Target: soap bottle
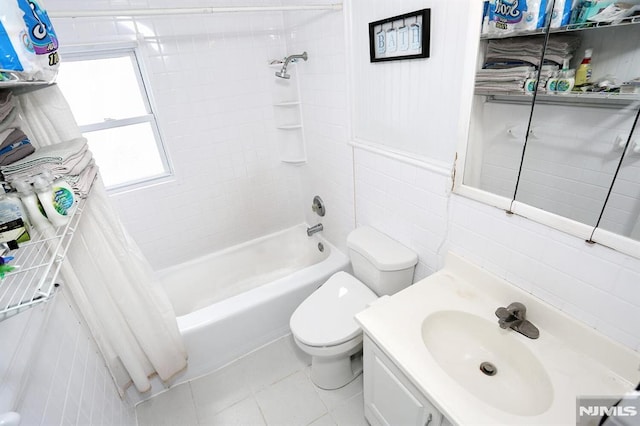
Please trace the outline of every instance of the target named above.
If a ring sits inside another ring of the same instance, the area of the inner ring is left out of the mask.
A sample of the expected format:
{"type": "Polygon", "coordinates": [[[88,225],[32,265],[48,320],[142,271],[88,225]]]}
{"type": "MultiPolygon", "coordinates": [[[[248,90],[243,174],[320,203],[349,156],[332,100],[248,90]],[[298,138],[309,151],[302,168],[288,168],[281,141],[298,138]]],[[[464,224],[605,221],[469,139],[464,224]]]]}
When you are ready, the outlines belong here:
{"type": "Polygon", "coordinates": [[[51,225],[47,218],[43,213],[43,208],[34,192],[34,188],[26,181],[19,180],[11,182],[11,184],[17,191],[24,206],[30,223],[32,227],[38,230],[42,230],[51,226],[51,225]]]}
{"type": "Polygon", "coordinates": [[[529,76],[530,77],[526,79],[524,87],[526,95],[527,94],[533,94],[536,90],[537,85],[536,72],[531,72],[529,76]]]}
{"type": "Polygon", "coordinates": [[[556,93],[561,94],[567,94],[571,92],[574,86],[575,82],[575,70],[569,69],[569,65],[570,57],[564,59],[562,71],[560,73],[556,86],[556,93]]]}
{"type": "Polygon", "coordinates": [[[547,93],[550,94],[555,94],[557,91],[557,85],[559,78],[559,73],[558,71],[554,71],[551,77],[547,80],[546,89],[547,93]]]}
{"type": "Polygon", "coordinates": [[[591,82],[592,68],[591,64],[591,60],[593,49],[586,49],[584,57],[581,63],[576,71],[575,78],[575,86],[578,87],[586,85],[591,82]]]}
{"type": "Polygon", "coordinates": [[[10,197],[5,193],[4,187],[0,184],[0,242],[4,242],[15,241],[19,243],[29,241],[30,237],[26,222],[26,216],[22,204],[18,198],[10,197]]]}
{"type": "Polygon", "coordinates": [[[52,224],[57,227],[65,225],[71,219],[76,207],[76,198],[70,186],[64,180],[59,179],[52,183],[53,178],[50,173],[42,173],[34,178],[33,186],[47,217],[52,224]]]}

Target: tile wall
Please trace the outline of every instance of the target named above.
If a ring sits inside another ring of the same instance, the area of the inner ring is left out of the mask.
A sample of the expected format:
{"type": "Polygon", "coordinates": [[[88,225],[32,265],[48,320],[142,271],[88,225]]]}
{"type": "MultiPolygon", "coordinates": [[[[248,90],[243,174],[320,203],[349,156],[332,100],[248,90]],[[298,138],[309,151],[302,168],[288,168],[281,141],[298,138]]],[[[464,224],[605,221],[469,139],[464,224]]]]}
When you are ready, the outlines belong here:
{"type": "Polygon", "coordinates": [[[94,341],[90,336],[86,326],[78,317],[66,298],[64,291],[60,291],[51,302],[0,323],[0,332],[5,336],[12,329],[20,330],[19,322],[27,320],[29,325],[10,339],[3,339],[2,358],[13,356],[10,372],[3,377],[2,388],[14,385],[14,392],[2,394],[2,408],[19,412],[22,425],[46,424],[72,424],[136,425],[134,405],[121,399],[94,341]],[[5,347],[12,347],[21,345],[20,350],[6,351],[5,347]],[[25,372],[18,376],[15,371],[25,372]],[[10,400],[10,406],[4,406],[10,400]]]}
{"type": "MultiPolygon", "coordinates": [[[[618,135],[629,136],[637,111],[630,111],[593,108],[574,108],[562,106],[542,106],[535,109],[516,200],[592,226],[596,224],[623,151],[615,142],[618,135]]],[[[509,198],[513,196],[521,160],[525,134],[530,112],[530,105],[487,103],[476,112],[484,124],[477,132],[472,132],[475,142],[480,142],[483,150],[472,157],[481,161],[481,171],[477,180],[465,178],[465,183],[509,198]]],[[[621,196],[611,199],[611,208],[616,211],[607,217],[606,228],[621,234],[637,214],[638,203],[621,196]]],[[[631,154],[627,162],[625,189],[630,194],[637,194],[638,180],[634,172],[638,157],[631,154]]],[[[472,170],[472,164],[466,170],[472,170]]]]}
{"type": "MultiPolygon", "coordinates": [[[[632,348],[640,350],[640,328],[628,319],[640,316],[640,261],[600,246],[587,246],[580,240],[516,216],[506,217],[503,211],[451,194],[447,166],[437,171],[364,149],[349,147],[348,93],[344,52],[338,47],[342,31],[350,41],[353,37],[336,16],[328,13],[299,17],[265,14],[244,19],[240,28],[236,19],[202,17],[195,23],[179,19],[66,21],[55,23],[63,41],[103,41],[114,37],[129,38],[137,31],[146,34],[145,51],[167,145],[177,173],[174,182],[114,197],[128,227],[156,267],[303,221],[315,219],[310,213],[311,196],[317,193],[327,200],[326,235],[344,249],[344,237],[355,223],[375,226],[420,253],[417,279],[441,268],[446,250],[452,249],[632,348]],[[309,164],[300,168],[282,165],[275,156],[270,85],[273,71],[262,66],[270,57],[281,57],[299,50],[308,50],[311,60],[299,68],[309,164]],[[323,43],[331,33],[332,49],[323,43]]],[[[112,413],[111,423],[131,423],[131,409],[121,403],[89,338],[61,296],[56,301],[50,333],[44,343],[57,356],[39,359],[33,371],[43,372],[31,381],[19,408],[30,415],[29,422],[84,421],[112,413]]],[[[408,140],[427,145],[426,159],[450,166],[455,148],[459,104],[454,96],[444,96],[441,86],[427,85],[415,66],[396,64],[394,73],[369,72],[375,65],[360,63],[357,76],[371,90],[398,85],[397,74],[417,83],[412,88],[431,95],[420,99],[418,108],[405,108],[402,120],[382,114],[387,107],[372,110],[353,121],[362,129],[379,129],[359,136],[375,136],[375,144],[396,150],[408,140]]],[[[348,28],[362,30],[362,23],[425,6],[422,2],[409,1],[393,3],[377,1],[370,7],[355,7],[348,28]]],[[[429,65],[432,83],[451,73],[451,63],[463,60],[468,50],[452,47],[437,35],[429,65]]],[[[465,18],[455,15],[457,2],[432,4],[436,35],[451,30],[441,25],[465,18]]],[[[82,7],[76,1],[48,0],[50,10],[82,7]]],[[[154,6],[154,1],[130,2],[124,6],[154,6]]],[[[399,103],[413,99],[410,92],[400,91],[399,103]]],[[[112,3],[95,2],[101,7],[112,3]]]]}
{"type": "MultiPolygon", "coordinates": [[[[347,105],[347,96],[344,17],[340,12],[285,12],[284,18],[287,47],[287,54],[308,52],[309,60],[299,65],[297,70],[300,82],[306,148],[308,161],[300,168],[302,183],[302,204],[297,208],[304,213],[308,224],[323,223],[323,235],[342,250],[346,251],[346,237],[354,226],[354,191],[352,149],[348,144],[349,124],[347,105]],[[326,205],[326,215],[321,218],[311,211],[311,201],[315,195],[320,195],[326,205]]],[[[282,4],[305,4],[298,1],[289,1],[282,4]]]]}
{"type": "MultiPolygon", "coordinates": [[[[392,107],[370,104],[365,112],[356,111],[364,107],[357,99],[352,102],[355,114],[353,135],[357,138],[372,137],[371,142],[382,148],[382,154],[356,148],[354,157],[355,167],[356,223],[377,227],[416,251],[421,259],[416,275],[418,279],[442,267],[447,250],[454,251],[499,275],[631,348],[640,351],[640,328],[634,318],[640,317],[640,261],[599,245],[587,245],[580,239],[517,216],[508,216],[501,210],[449,193],[452,181],[446,176],[453,159],[448,159],[448,167],[433,167],[447,158],[438,153],[455,152],[457,141],[456,136],[461,103],[455,97],[427,96],[423,107],[408,112],[404,120],[421,123],[423,128],[454,127],[437,139],[438,149],[430,152],[421,166],[411,165],[414,152],[407,156],[397,156],[398,141],[407,129],[403,122],[382,115],[392,107]],[[359,125],[381,130],[379,132],[359,133],[359,125]],[[425,113],[437,110],[437,114],[425,113]]],[[[397,75],[407,76],[422,94],[438,93],[435,85],[440,81],[412,75],[412,65],[399,63],[383,71],[361,54],[354,55],[353,78],[358,80],[360,86],[373,92],[370,96],[384,96],[385,88],[398,86],[397,75]]],[[[416,2],[407,1],[396,4],[379,1],[366,5],[353,3],[349,23],[352,32],[361,32],[368,22],[418,9],[416,2]]],[[[464,63],[477,47],[463,44],[461,38],[452,37],[439,51],[437,41],[431,58],[427,59],[433,75],[448,72],[451,63],[464,63]]],[[[446,4],[431,4],[433,18],[442,23],[466,22],[468,11],[455,15],[457,1],[446,4]]],[[[426,136],[432,133],[416,131],[411,134],[431,148],[433,140],[426,136]]],[[[355,41],[352,49],[363,49],[361,35],[348,34],[347,38],[355,41]]],[[[399,97],[398,102],[407,102],[416,97],[405,94],[399,97]]]]}
{"type": "MultiPolygon", "coordinates": [[[[305,219],[299,205],[301,191],[298,169],[280,162],[277,152],[272,94],[274,86],[273,70],[267,66],[268,60],[283,57],[286,52],[281,12],[190,16],[172,16],[147,18],[53,19],[62,44],[114,41],[138,37],[145,68],[150,79],[164,141],[175,171],[173,181],[136,191],[114,195],[113,199],[125,224],[152,264],[157,269],[300,223],[305,219]]],[[[156,7],[215,6],[215,2],[152,1],[96,2],[96,8],[149,6],[156,7]]],[[[78,9],[80,1],[49,0],[48,10],[78,9]]]]}

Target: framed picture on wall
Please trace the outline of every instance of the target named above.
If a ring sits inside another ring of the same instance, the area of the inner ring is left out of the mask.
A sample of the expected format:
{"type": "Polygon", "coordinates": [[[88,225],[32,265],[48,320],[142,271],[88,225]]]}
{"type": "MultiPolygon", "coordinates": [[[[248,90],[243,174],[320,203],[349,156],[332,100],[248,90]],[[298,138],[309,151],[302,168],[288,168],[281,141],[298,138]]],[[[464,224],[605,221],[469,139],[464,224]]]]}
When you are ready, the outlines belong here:
{"type": "Polygon", "coordinates": [[[416,11],[369,23],[370,61],[375,62],[421,58],[429,58],[430,36],[430,8],[416,11]]]}

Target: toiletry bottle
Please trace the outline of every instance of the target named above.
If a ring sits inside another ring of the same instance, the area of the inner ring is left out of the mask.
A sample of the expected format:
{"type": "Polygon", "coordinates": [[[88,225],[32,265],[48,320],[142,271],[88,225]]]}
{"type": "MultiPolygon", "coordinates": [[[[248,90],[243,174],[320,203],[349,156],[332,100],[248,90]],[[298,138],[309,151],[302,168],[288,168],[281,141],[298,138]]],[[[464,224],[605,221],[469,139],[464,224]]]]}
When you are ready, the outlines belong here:
{"type": "Polygon", "coordinates": [[[529,78],[526,79],[524,87],[526,95],[527,94],[531,94],[531,95],[535,92],[537,85],[537,80],[536,78],[537,72],[534,71],[529,74],[529,78]]]}
{"type": "Polygon", "coordinates": [[[590,84],[591,82],[592,68],[591,64],[591,60],[593,49],[586,49],[584,57],[581,63],[577,69],[575,75],[575,86],[579,87],[590,84]]]}
{"type": "Polygon", "coordinates": [[[29,241],[30,237],[26,223],[26,217],[21,202],[16,198],[7,196],[3,187],[0,184],[0,242],[4,242],[15,241],[19,243],[29,241]]]}
{"type": "Polygon", "coordinates": [[[33,186],[48,219],[53,225],[57,227],[65,225],[74,213],[76,205],[76,197],[69,185],[60,178],[54,182],[50,174],[43,173],[34,178],[33,186]]]}
{"type": "Polygon", "coordinates": [[[564,59],[563,68],[559,76],[556,86],[556,94],[567,94],[571,92],[574,86],[575,82],[575,70],[569,69],[569,65],[570,57],[564,59]]]}
{"type": "Polygon", "coordinates": [[[559,78],[559,73],[558,71],[554,71],[551,77],[547,80],[546,89],[547,93],[550,94],[555,94],[557,91],[557,85],[559,78]]]}
{"type": "Polygon", "coordinates": [[[51,226],[51,224],[43,213],[43,209],[37,197],[34,192],[34,188],[27,181],[20,180],[12,182],[12,186],[15,188],[19,195],[25,208],[31,226],[38,230],[42,230],[51,226]]]}

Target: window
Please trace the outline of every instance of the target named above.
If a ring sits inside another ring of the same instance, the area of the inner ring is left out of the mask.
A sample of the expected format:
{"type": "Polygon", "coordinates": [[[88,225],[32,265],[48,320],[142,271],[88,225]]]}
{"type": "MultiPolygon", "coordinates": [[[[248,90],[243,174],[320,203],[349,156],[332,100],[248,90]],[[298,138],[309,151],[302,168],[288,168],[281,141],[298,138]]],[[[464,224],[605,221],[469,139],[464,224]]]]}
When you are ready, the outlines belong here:
{"type": "Polygon", "coordinates": [[[171,175],[171,169],[160,136],[156,120],[134,47],[98,52],[93,49],[89,52],[77,51],[65,54],[56,80],[67,100],[82,132],[86,138],[99,166],[106,187],[110,189],[120,189],[171,175]]]}

